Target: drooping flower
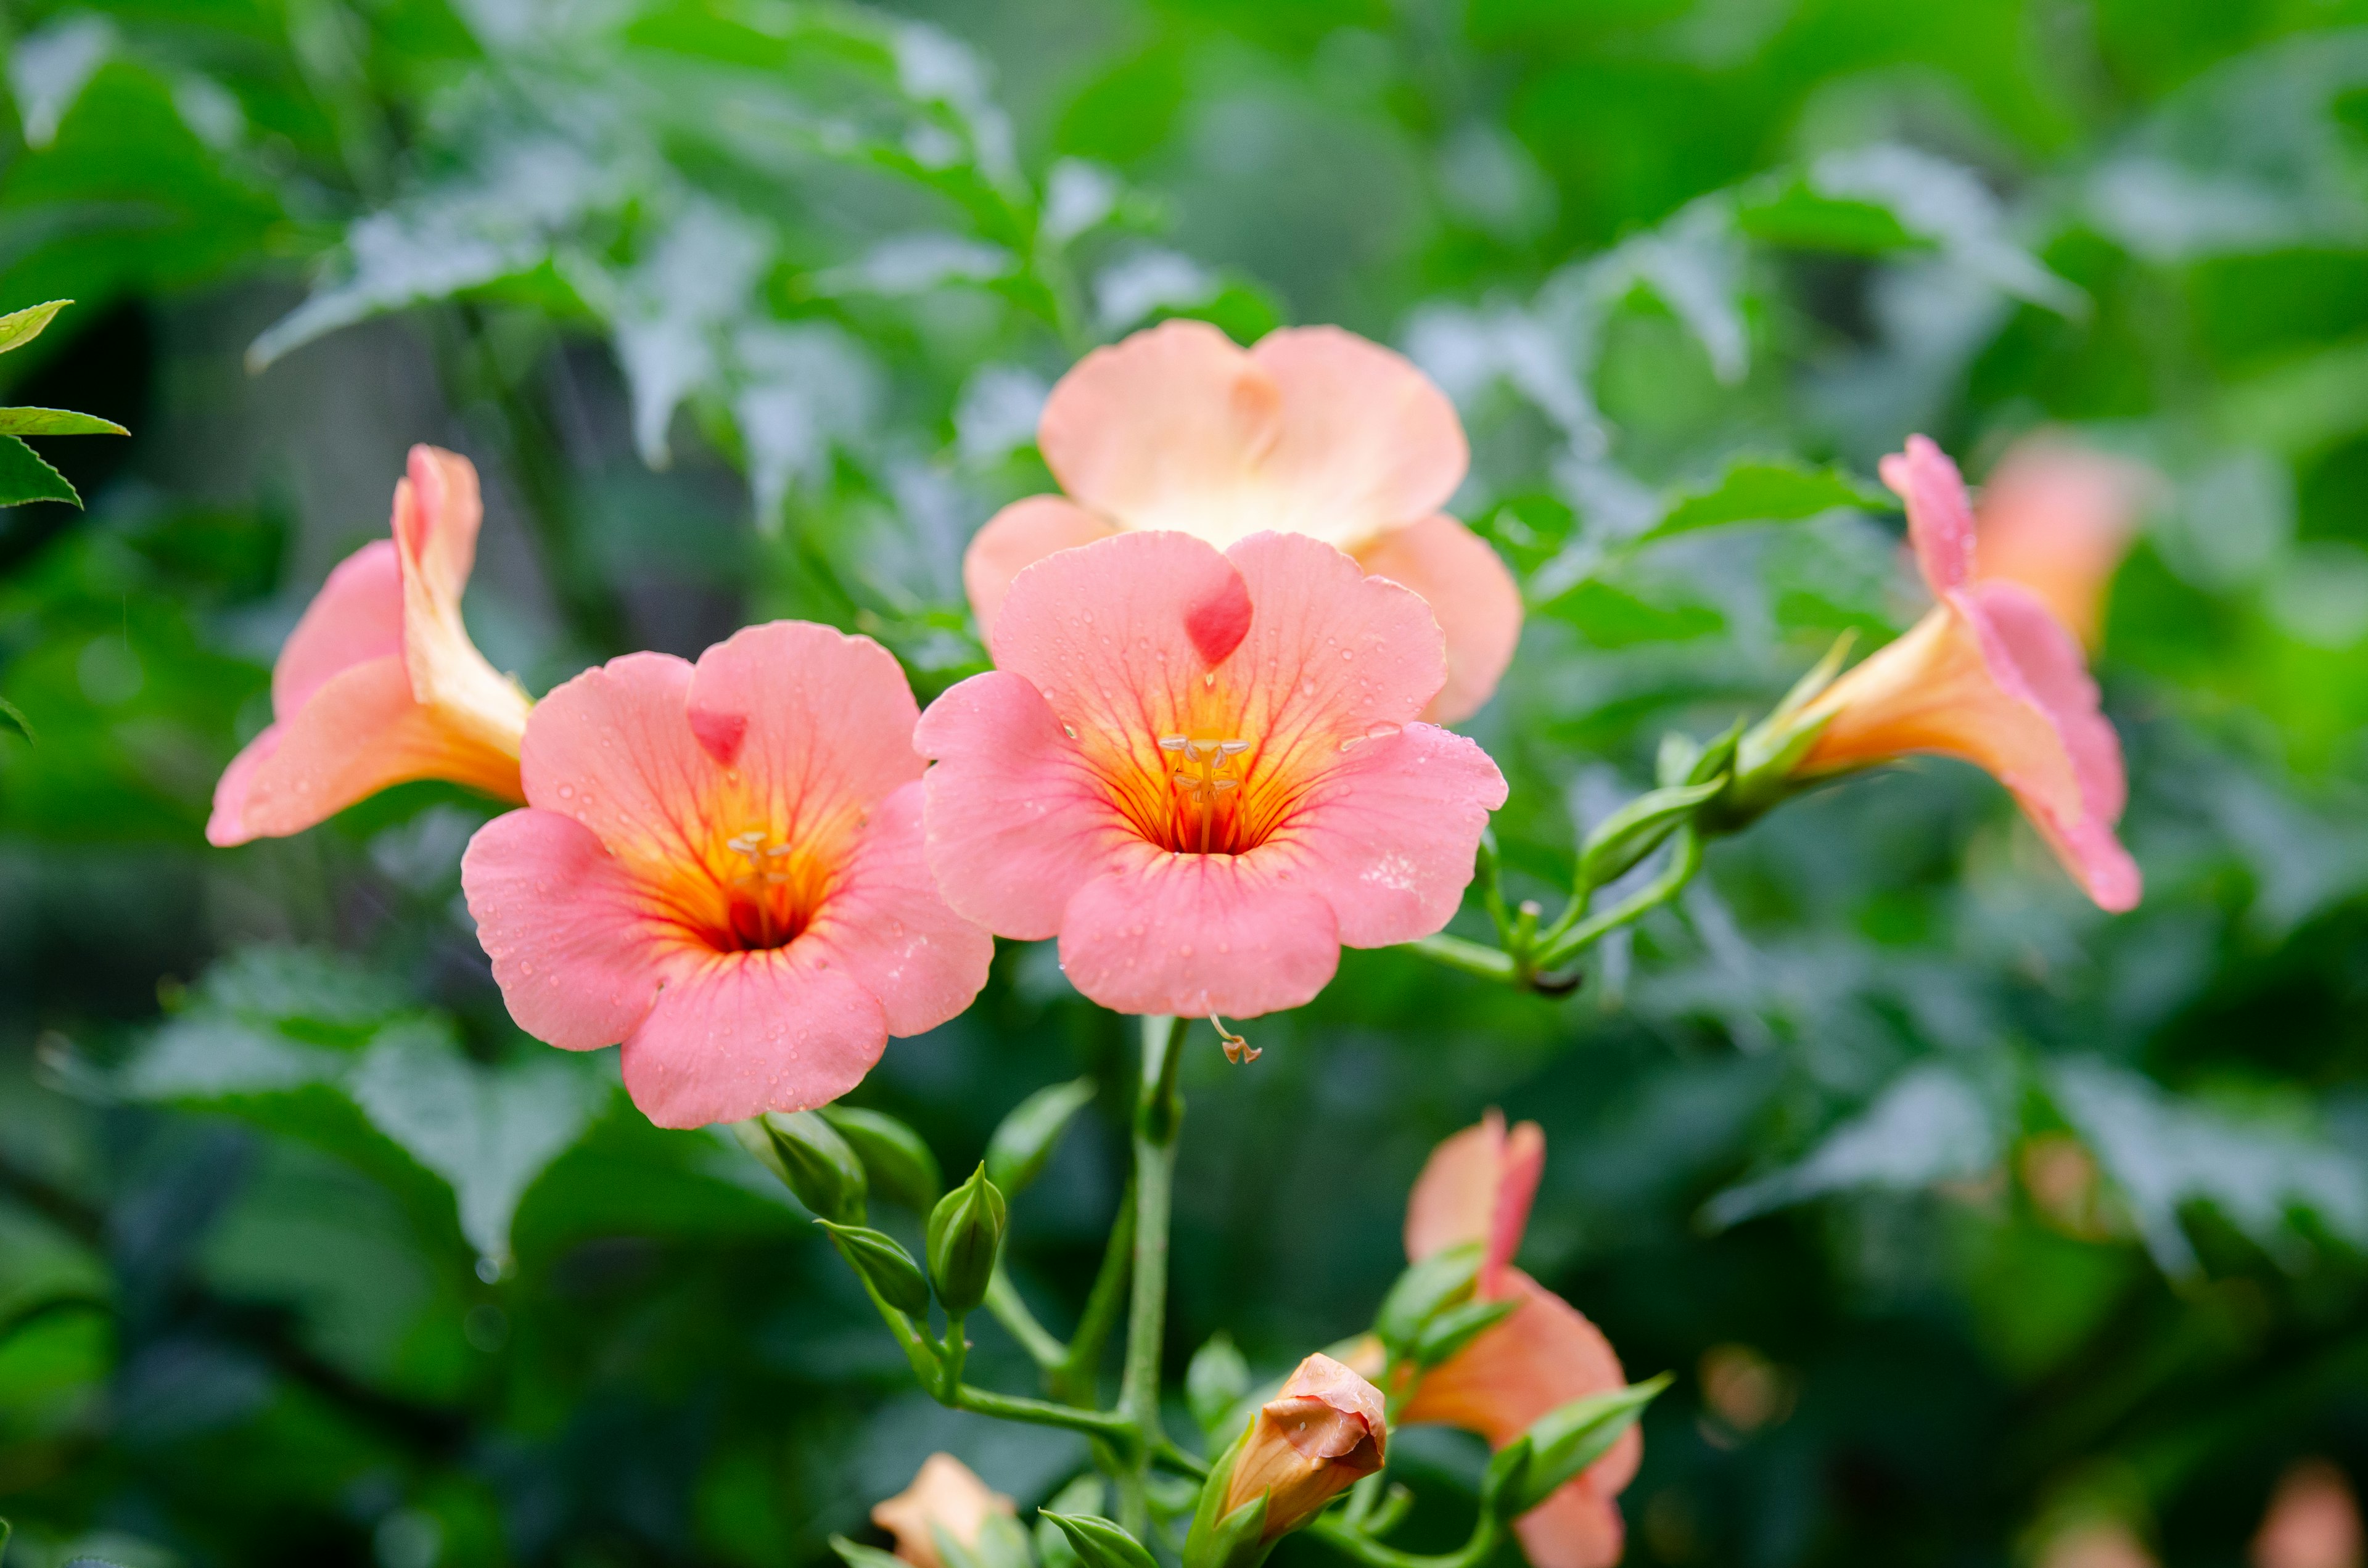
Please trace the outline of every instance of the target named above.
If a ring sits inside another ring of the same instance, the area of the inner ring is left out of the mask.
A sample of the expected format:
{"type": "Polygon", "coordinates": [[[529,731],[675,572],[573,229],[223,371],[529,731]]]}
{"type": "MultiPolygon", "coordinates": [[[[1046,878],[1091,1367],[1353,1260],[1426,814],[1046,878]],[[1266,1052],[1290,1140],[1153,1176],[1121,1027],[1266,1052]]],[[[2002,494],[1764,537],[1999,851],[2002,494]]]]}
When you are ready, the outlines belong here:
{"type": "Polygon", "coordinates": [[[1921,752],[1955,756],[1985,768],[2007,787],[2077,881],[2100,906],[2114,913],[2134,907],[2140,896],[2141,874],[2113,833],[2127,795],[2121,748],[2076,639],[2032,591],[2013,581],[1974,578],[1974,520],[1964,487],[1953,463],[1930,440],[1918,435],[1882,464],[1883,478],[1906,501],[1914,553],[1937,603],[1915,626],[1776,722],[1788,733],[1816,736],[1790,770],[1793,778],[1806,779],[1849,772],[1921,752]]]}
{"type": "Polygon", "coordinates": [[[924,863],[915,699],[894,658],[868,639],[785,620],[744,630],[691,663],[658,653],[629,654],[565,682],[537,705],[523,739],[523,788],[528,805],[480,829],[462,859],[463,889],[511,1015],[529,1034],[567,1050],[621,1044],[624,1083],[653,1122],[680,1128],[822,1105],[850,1089],[880,1057],[887,1037],[917,1034],[960,1013],[985,983],[992,940],[946,908],[924,863]]]}
{"type": "Polygon", "coordinates": [[[421,778],[447,779],[511,801],[520,800],[518,749],[531,703],[516,683],[495,672],[468,637],[459,605],[472,566],[482,511],[475,469],[464,457],[423,445],[414,447],[394,494],[392,538],[365,546],[336,566],[283,647],[272,675],[273,722],[235,756],[218,783],[206,836],[220,847],[302,831],[383,789],[421,778]]]}
{"type": "Polygon", "coordinates": [[[2021,439],[2007,451],[1982,487],[1976,516],[1975,577],[2017,582],[2032,592],[2087,648],[2098,645],[2106,591],[2135,535],[2137,513],[2150,477],[2138,464],[2094,451],[2059,435],[2044,434],[2021,439]]]}
{"type": "Polygon", "coordinates": [[[1472,741],[1415,719],[1444,679],[1440,631],[1419,599],[1316,540],[1292,534],[1254,534],[1224,552],[1186,534],[1129,533],[1050,556],[1019,575],[995,625],[996,670],[956,685],[923,714],[916,744],[936,762],[927,778],[929,862],[951,907],[999,935],[1030,940],[1058,936],[1067,977],[1086,996],[1120,1012],[1253,1016],[1308,1002],[1332,977],[1340,947],[1385,947],[1439,931],[1456,909],[1488,813],[1505,800],[1506,784],[1493,763],[1472,741]]]}
{"type": "MultiPolygon", "coordinates": [[[[1401,1426],[1440,1424],[1476,1433],[1497,1449],[1519,1437],[1541,1416],[1575,1400],[1620,1390],[1627,1382],[1617,1357],[1600,1331],[1577,1310],[1512,1265],[1543,1169],[1545,1147],[1541,1129],[1527,1121],[1508,1130],[1493,1109],[1482,1122],[1446,1140],[1432,1152],[1410,1195],[1406,1230],[1408,1260],[1417,1262],[1450,1247],[1479,1242],[1484,1249],[1475,1289],[1477,1299],[1519,1301],[1512,1313],[1449,1359],[1425,1372],[1398,1413],[1401,1426]]],[[[1625,1531],[1616,1500],[1641,1463],[1642,1436],[1632,1427],[1605,1455],[1514,1524],[1532,1568],[1609,1568],[1620,1559],[1625,1531]]]]}
{"type": "Polygon", "coordinates": [[[894,1554],[915,1568],[946,1568],[937,1538],[940,1531],[959,1548],[975,1551],[991,1518],[1014,1515],[1013,1499],[991,1490],[974,1472],[949,1453],[929,1454],[905,1492],[876,1504],[871,1511],[871,1521],[894,1538],[894,1554]]]}
{"type": "Polygon", "coordinates": [[[1066,494],[1031,496],[1005,508],[973,539],[964,562],[964,582],[982,631],[989,638],[1017,574],[1050,553],[1126,531],[1166,529],[1189,533],[1222,549],[1262,530],[1307,533],[1352,555],[1367,572],[1404,584],[1426,600],[1444,631],[1448,677],[1422,717],[1444,724],[1467,717],[1487,700],[1515,651],[1523,613],[1518,585],[1492,548],[1441,509],[1467,470],[1469,450],[1452,403],[1402,356],[1334,326],[1276,330],[1246,352],[1204,322],[1169,321],[1086,356],[1055,387],[1041,416],[1039,449],[1066,494]]]}
{"type": "Polygon", "coordinates": [[[1235,1459],[1220,1517],[1263,1496],[1268,1500],[1260,1536],[1269,1541],[1298,1527],[1349,1485],[1382,1468],[1388,1438],[1381,1391],[1342,1363],[1320,1353],[1308,1356],[1254,1419],[1235,1459]]]}

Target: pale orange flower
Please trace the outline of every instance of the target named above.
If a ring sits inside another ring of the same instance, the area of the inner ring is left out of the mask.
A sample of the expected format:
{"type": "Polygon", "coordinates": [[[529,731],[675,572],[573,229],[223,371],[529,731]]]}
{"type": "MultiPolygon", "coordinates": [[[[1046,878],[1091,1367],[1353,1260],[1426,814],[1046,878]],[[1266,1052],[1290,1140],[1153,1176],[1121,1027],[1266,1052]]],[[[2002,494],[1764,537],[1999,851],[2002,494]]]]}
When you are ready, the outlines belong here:
{"type": "Polygon", "coordinates": [[[1013,1499],[991,1490],[974,1472],[949,1453],[938,1452],[928,1456],[906,1491],[876,1504],[870,1514],[874,1524],[893,1535],[895,1555],[916,1568],[945,1568],[935,1535],[939,1530],[962,1549],[975,1548],[990,1517],[1014,1514],[1013,1499]]]}
{"type": "Polygon", "coordinates": [[[1264,1495],[1268,1500],[1261,1538],[1270,1540],[1305,1522],[1330,1499],[1384,1463],[1387,1436],[1383,1396],[1373,1385],[1338,1360],[1319,1353],[1305,1358],[1275,1397],[1261,1407],[1235,1458],[1220,1518],[1264,1495]]]}
{"type": "Polygon", "coordinates": [[[2136,463],[2098,453],[2059,435],[2041,434],[2016,442],[1991,472],[1981,491],[1976,515],[1975,578],[2012,581],[2031,590],[2085,646],[2095,648],[2101,633],[2106,592],[2135,536],[2137,512],[2151,476],[2136,463]]]}

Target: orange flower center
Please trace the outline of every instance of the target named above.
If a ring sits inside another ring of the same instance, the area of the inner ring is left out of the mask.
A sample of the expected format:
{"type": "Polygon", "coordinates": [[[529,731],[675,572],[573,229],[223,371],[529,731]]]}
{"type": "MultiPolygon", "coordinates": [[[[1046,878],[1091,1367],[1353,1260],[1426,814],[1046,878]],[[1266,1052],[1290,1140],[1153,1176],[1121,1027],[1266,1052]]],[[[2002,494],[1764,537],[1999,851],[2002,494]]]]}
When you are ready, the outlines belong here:
{"type": "Polygon", "coordinates": [[[797,854],[797,846],[762,829],[749,829],[733,835],[723,842],[727,851],[716,880],[723,896],[717,916],[701,922],[700,935],[718,951],[759,951],[786,947],[810,925],[826,890],[813,857],[797,854]]]}

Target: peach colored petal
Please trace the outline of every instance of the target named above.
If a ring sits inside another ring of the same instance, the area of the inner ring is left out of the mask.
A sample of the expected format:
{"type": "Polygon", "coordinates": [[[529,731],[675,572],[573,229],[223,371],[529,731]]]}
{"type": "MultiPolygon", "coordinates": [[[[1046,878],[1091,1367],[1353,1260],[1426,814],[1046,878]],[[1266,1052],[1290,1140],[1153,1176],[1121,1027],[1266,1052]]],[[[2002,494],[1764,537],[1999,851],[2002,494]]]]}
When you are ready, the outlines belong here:
{"type": "Polygon", "coordinates": [[[932,1028],[960,1014],[985,985],[993,956],[993,939],[985,929],[957,916],[941,897],[927,866],[923,829],[923,785],[916,779],[900,786],[876,806],[807,932],[798,941],[821,945],[883,1006],[889,1033],[902,1038],[932,1028]]]}
{"type": "Polygon", "coordinates": [[[415,695],[448,724],[482,744],[516,754],[529,704],[522,689],[492,668],[466,633],[460,599],[472,568],[482,510],[476,472],[465,458],[423,444],[410,449],[407,476],[396,486],[391,527],[402,568],[404,655],[415,695]]]}
{"type": "Polygon", "coordinates": [[[362,547],[336,566],[282,646],[272,673],[272,696],[275,717],[283,721],[293,716],[323,684],[346,669],[369,660],[403,654],[401,567],[393,541],[381,540],[362,547]]]}
{"type": "Polygon", "coordinates": [[[2017,442],[1987,478],[1977,510],[1976,576],[2018,582],[2034,593],[2085,646],[2095,647],[2100,634],[2105,592],[2135,535],[2139,506],[2152,477],[2138,464],[2089,450],[2060,436],[2043,434],[2017,442]]]}
{"type": "Polygon", "coordinates": [[[277,749],[279,738],[278,725],[270,725],[259,733],[234,757],[218,780],[205,833],[209,842],[218,847],[230,847],[251,841],[256,835],[245,826],[245,812],[254,773],[277,749]]]}
{"type": "Polygon", "coordinates": [[[536,708],[520,753],[523,782],[529,803],[582,822],[635,875],[664,880],[676,867],[702,860],[729,828],[710,820],[705,792],[718,771],[686,722],[694,665],[674,655],[639,652],[586,671],[550,692],[536,708]]]}
{"type": "Polygon", "coordinates": [[[802,938],[782,949],[703,955],[673,974],[643,1023],[622,1042],[623,1082],[637,1107],[658,1127],[687,1128],[824,1105],[854,1088],[882,1053],[889,1031],[882,1004],[837,962],[827,945],[802,938]]]}
{"type": "Polygon", "coordinates": [[[680,937],[652,906],[653,901],[582,824],[558,812],[530,808],[502,815],[475,833],[461,860],[463,891],[511,1017],[528,1034],[559,1048],[581,1051],[619,1043],[648,1015],[668,973],[689,955],[680,937]]]}
{"type": "Polygon", "coordinates": [[[1624,1546],[1624,1523],[1616,1502],[1583,1477],[1560,1487],[1546,1501],[1514,1521],[1514,1528],[1531,1568],[1611,1568],[1621,1561],[1624,1546]]]}
{"type": "Polygon", "coordinates": [[[1331,905],[1287,880],[1288,870],[1262,850],[1236,856],[1165,853],[1139,842],[1120,852],[1116,867],[1086,884],[1070,901],[1061,926],[1061,960],[1070,982],[1087,998],[1120,1013],[1251,1017],[1307,1003],[1329,982],[1337,967],[1339,940],[1331,905]]]}
{"type": "Polygon", "coordinates": [[[960,1546],[975,1548],[989,1517],[1014,1514],[1013,1499],[992,1491],[974,1473],[950,1454],[939,1452],[928,1456],[905,1491],[874,1506],[870,1514],[874,1524],[893,1534],[896,1555],[917,1568],[943,1568],[935,1533],[941,1529],[960,1546]]]}
{"type": "Polygon", "coordinates": [[[1275,1397],[1263,1404],[1234,1457],[1220,1517],[1263,1497],[1268,1504],[1261,1538],[1270,1540],[1298,1526],[1357,1480],[1382,1468],[1387,1438],[1383,1395],[1353,1369],[1325,1355],[1306,1357],[1275,1397]]]}
{"type": "Polygon", "coordinates": [[[1920,573],[1936,597],[1964,586],[1973,576],[1975,532],[1972,507],[1957,467],[1929,437],[1910,435],[1902,453],[1884,456],[1878,468],[1884,483],[1906,501],[1910,540],[1920,573]]]}
{"type": "Polygon", "coordinates": [[[1206,323],[1171,321],[1088,355],[1055,386],[1040,422],[1039,447],[1064,490],[1084,506],[1131,529],[1177,528],[1222,546],[1265,528],[1307,533],[1338,544],[1359,544],[1439,508],[1460,482],[1469,456],[1452,405],[1402,357],[1335,328],[1286,329],[1270,335],[1247,354],[1206,323]]]}
{"type": "Polygon", "coordinates": [[[963,583],[982,639],[991,641],[994,624],[1011,584],[1020,571],[1056,551],[1083,545],[1109,536],[1114,530],[1109,522],[1060,495],[1030,495],[1004,507],[973,537],[963,557],[963,583]]]}
{"type": "MultiPolygon", "coordinates": [[[[688,722],[716,763],[744,772],[780,821],[801,825],[849,803],[865,808],[921,776],[925,763],[910,740],[919,711],[895,657],[871,639],[805,622],[781,620],[746,628],[700,656],[688,696],[688,722]]],[[[795,824],[788,831],[801,835],[811,829],[795,824]]]]}
{"type": "Polygon", "coordinates": [[[929,866],[949,903],[960,914],[998,934],[1026,941],[1058,936],[1070,899],[1135,836],[1101,789],[1100,777],[1034,686],[1018,675],[995,671],[969,678],[944,692],[922,716],[914,736],[918,748],[936,761],[923,782],[929,866]]]}
{"type": "Polygon", "coordinates": [[[1518,1251],[1543,1169],[1545,1150],[1543,1131],[1535,1122],[1524,1121],[1508,1131],[1500,1111],[1491,1108],[1480,1123],[1443,1141],[1431,1153],[1410,1195],[1405,1234],[1409,1261],[1417,1261],[1451,1247],[1474,1243],[1486,1244],[1478,1287],[1483,1297],[1497,1295],[1505,1267],[1518,1251]]]}
{"type": "Polygon", "coordinates": [[[1458,520],[1439,513],[1410,525],[1385,534],[1356,551],[1356,558],[1368,574],[1395,581],[1418,594],[1430,608],[1444,634],[1447,682],[1421,716],[1433,722],[1448,725],[1470,717],[1491,697],[1515,653],[1524,615],[1519,585],[1504,562],[1487,543],[1458,520]]]}
{"type": "Polygon", "coordinates": [[[514,762],[507,756],[453,733],[414,700],[402,660],[389,656],[351,666],[317,687],[298,712],[268,732],[274,737],[268,754],[256,754],[245,772],[241,829],[245,837],[285,835],[304,830],[352,804],[396,784],[427,778],[446,779],[513,800],[518,794],[514,762]]]}

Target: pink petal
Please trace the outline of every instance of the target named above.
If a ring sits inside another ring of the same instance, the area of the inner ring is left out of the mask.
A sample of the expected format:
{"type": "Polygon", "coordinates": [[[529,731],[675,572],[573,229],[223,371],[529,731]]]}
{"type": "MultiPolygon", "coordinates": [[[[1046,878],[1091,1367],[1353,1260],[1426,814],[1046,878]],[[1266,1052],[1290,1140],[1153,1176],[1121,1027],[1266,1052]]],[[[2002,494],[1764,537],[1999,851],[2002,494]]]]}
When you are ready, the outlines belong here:
{"type": "Polygon", "coordinates": [[[1429,724],[1414,723],[1396,733],[1364,741],[1335,758],[1305,785],[1304,801],[1261,847],[1294,852],[1302,887],[1325,896],[1337,914],[1342,943],[1358,949],[1390,946],[1434,934],[1451,920],[1474,873],[1477,847],[1490,813],[1507,800],[1507,783],[1492,760],[1470,739],[1429,724]]]}
{"type": "MultiPolygon", "coordinates": [[[[389,655],[351,666],[315,688],[298,712],[273,727],[268,753],[251,746],[252,761],[244,775],[245,802],[241,819],[245,838],[295,834],[392,785],[424,778],[443,778],[512,800],[519,793],[515,760],[454,732],[414,700],[402,660],[389,655]]],[[[218,790],[217,818],[226,802],[218,790]]]]}
{"type": "Polygon", "coordinates": [[[1337,968],[1338,938],[1331,907],[1290,881],[1291,869],[1261,849],[1241,856],[1168,854],[1138,841],[1121,854],[1117,867],[1088,882],[1071,899],[1061,929],[1061,961],[1071,983],[1089,999],[1120,1013],[1249,1017],[1305,1004],[1322,990],[1337,968]]]}
{"type": "Polygon", "coordinates": [[[1486,1244],[1479,1278],[1482,1295],[1496,1295],[1505,1268],[1518,1251],[1543,1169],[1545,1143],[1539,1125],[1526,1120],[1507,1132],[1501,1113],[1492,1108],[1480,1123],[1442,1142],[1432,1153],[1410,1194],[1405,1242],[1412,1262],[1450,1247],[1475,1242],[1486,1244]]]}
{"type": "Polygon", "coordinates": [[[245,812],[255,770],[277,750],[279,736],[277,724],[266,727],[237,754],[218,780],[205,833],[209,842],[217,847],[228,847],[245,843],[256,835],[245,826],[245,812]]]}
{"type": "Polygon", "coordinates": [[[911,738],[919,711],[895,657],[871,640],[807,622],[780,620],[745,629],[700,656],[688,694],[688,722],[712,759],[740,775],[746,798],[791,842],[814,842],[848,833],[862,813],[902,785],[919,778],[925,765],[911,738]]]}
{"type": "Polygon", "coordinates": [[[358,663],[402,654],[403,597],[400,567],[393,543],[381,540],[361,548],[335,567],[282,647],[272,672],[274,716],[283,721],[292,716],[323,683],[358,663]]]}
{"type": "Polygon", "coordinates": [[[1307,533],[1343,545],[1360,543],[1439,508],[1462,481],[1469,452],[1452,404],[1401,356],[1333,327],[1275,332],[1247,354],[1205,323],[1168,322],[1087,356],[1055,387],[1040,423],[1040,449],[1065,491],[1086,506],[1133,529],[1178,528],[1222,546],[1265,528],[1307,533]]]}
{"type": "Polygon", "coordinates": [[[1909,436],[1903,453],[1885,456],[1878,466],[1884,483],[1905,500],[1911,542],[1924,580],[1936,596],[1958,589],[1972,579],[1975,552],[1975,523],[1964,484],[1956,466],[1934,442],[1920,435],[1909,436]]]}
{"type": "Polygon", "coordinates": [[[916,779],[899,787],[873,810],[849,860],[838,873],[822,907],[798,944],[814,943],[829,949],[843,968],[882,1004],[889,1034],[906,1037],[937,1027],[961,1013],[985,986],[993,955],[993,939],[984,929],[956,916],[941,896],[927,864],[923,826],[924,786],[916,779]]]}
{"type": "Polygon", "coordinates": [[[499,817],[475,833],[462,858],[462,889],[511,1017],[528,1034],[564,1050],[590,1050],[620,1042],[647,1016],[666,976],[690,956],[678,930],[653,910],[645,889],[630,878],[587,827],[559,812],[529,808],[499,817]]]}
{"type": "Polygon", "coordinates": [[[1498,554],[1474,532],[1452,517],[1437,514],[1386,534],[1356,552],[1367,574],[1393,580],[1418,594],[1429,607],[1444,635],[1447,682],[1421,716],[1429,722],[1448,725],[1470,717],[1492,696],[1517,647],[1524,608],[1517,582],[1498,554]]]}
{"type": "Polygon", "coordinates": [[[1612,1568],[1622,1560],[1624,1545],[1624,1524],[1617,1504],[1583,1476],[1557,1490],[1547,1501],[1514,1521],[1514,1528],[1531,1568],[1612,1568]]]}
{"type": "Polygon", "coordinates": [[[685,866],[701,863],[738,825],[710,820],[720,768],[700,747],[686,718],[694,666],[670,654],[638,652],[586,671],[554,689],[537,705],[525,736],[520,765],[529,803],[578,820],[641,879],[662,882],[685,866]]]}
{"type": "Polygon", "coordinates": [[[1035,495],[1008,505],[973,536],[963,557],[963,583],[982,639],[992,641],[994,625],[1013,580],[1024,569],[1057,551],[1087,544],[1108,536],[1114,530],[1107,521],[1060,495],[1035,495]]]}
{"type": "Polygon", "coordinates": [[[476,471],[467,458],[422,443],[408,452],[406,478],[397,483],[391,528],[415,589],[440,605],[457,605],[471,574],[483,510],[476,471]]]}
{"type": "Polygon", "coordinates": [[[889,1030],[881,1003],[839,963],[827,945],[802,938],[782,949],[708,955],[673,975],[642,1025],[622,1043],[622,1074],[632,1101],[657,1126],[684,1129],[749,1118],[767,1111],[804,1109],[830,1102],[856,1085],[882,1053],[889,1030]]]}
{"type": "Polygon", "coordinates": [[[1019,675],[996,670],[964,680],[940,696],[922,716],[914,734],[916,746],[936,761],[924,780],[928,866],[951,908],[994,933],[1026,941],[1057,936],[1072,895],[1110,865],[1124,845],[1142,842],[1110,801],[1094,766],[1035,687],[1019,675]]]}
{"type": "Polygon", "coordinates": [[[2097,644],[2105,591],[2135,534],[2138,506],[2154,478],[2139,465],[2088,449],[2060,436],[2042,435],[2019,440],[1994,469],[1982,488],[1975,566],[1980,577],[2016,581],[2038,595],[2055,616],[2088,647],[2097,644]]]}
{"type": "Polygon", "coordinates": [[[476,472],[466,458],[422,444],[410,451],[407,476],[395,489],[392,526],[402,573],[404,605],[403,647],[415,694],[452,727],[515,756],[531,704],[516,683],[495,671],[470,639],[461,617],[461,596],[472,567],[482,513],[476,472]]]}

